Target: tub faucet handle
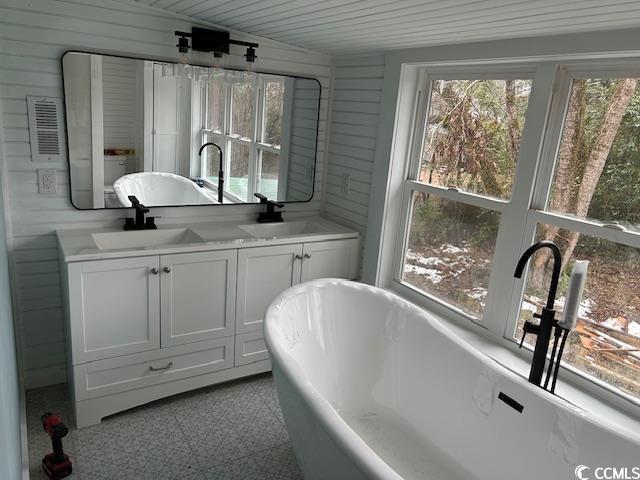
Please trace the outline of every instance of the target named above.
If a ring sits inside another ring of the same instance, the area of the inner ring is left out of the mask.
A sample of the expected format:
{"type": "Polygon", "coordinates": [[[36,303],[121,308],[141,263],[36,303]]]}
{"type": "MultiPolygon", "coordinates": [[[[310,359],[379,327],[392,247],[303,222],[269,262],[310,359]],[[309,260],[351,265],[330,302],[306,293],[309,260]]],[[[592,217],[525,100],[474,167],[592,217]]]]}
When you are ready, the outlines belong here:
{"type": "MultiPolygon", "coordinates": [[[[537,335],[540,331],[540,325],[529,321],[525,321],[523,328],[523,334],[518,348],[522,348],[526,335],[530,333],[537,335]]],[[[537,312],[534,316],[539,318],[540,316],[537,312]]]]}

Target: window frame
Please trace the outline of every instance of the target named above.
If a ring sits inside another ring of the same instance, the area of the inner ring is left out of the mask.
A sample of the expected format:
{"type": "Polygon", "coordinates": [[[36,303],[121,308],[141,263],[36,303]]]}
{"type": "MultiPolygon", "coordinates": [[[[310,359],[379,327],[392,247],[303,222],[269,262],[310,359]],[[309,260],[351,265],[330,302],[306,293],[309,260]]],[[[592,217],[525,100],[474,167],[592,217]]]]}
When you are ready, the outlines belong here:
{"type": "MultiPolygon", "coordinates": [[[[409,290],[419,295],[423,295],[430,306],[450,310],[457,316],[473,322],[483,328],[489,328],[487,310],[489,303],[489,292],[482,318],[472,315],[436,296],[420,289],[402,280],[405,254],[409,239],[413,192],[422,192],[456,202],[498,212],[501,217],[496,242],[496,252],[501,232],[503,237],[508,228],[504,223],[504,214],[512,205],[512,199],[500,199],[462,190],[454,187],[444,187],[418,182],[419,170],[431,99],[431,89],[433,80],[498,79],[531,79],[533,84],[535,70],[528,64],[515,65],[471,66],[464,68],[437,68],[425,69],[418,74],[417,84],[418,90],[415,102],[412,124],[402,188],[402,203],[393,258],[392,282],[403,290],[409,290]]],[[[487,291],[493,291],[496,281],[493,263],[487,291]]],[[[511,198],[514,191],[520,163],[518,158],[514,175],[511,198]]]]}
{"type": "MultiPolygon", "coordinates": [[[[619,78],[640,76],[640,59],[631,58],[619,60],[586,59],[526,62],[468,62],[454,66],[431,64],[402,64],[391,148],[390,186],[396,185],[400,193],[386,201],[391,212],[399,213],[395,221],[387,211],[383,220],[385,230],[396,229],[393,237],[381,236],[381,255],[378,282],[402,296],[462,326],[491,339],[521,355],[514,335],[518,321],[528,269],[520,280],[513,277],[515,266],[522,252],[533,243],[538,223],[550,224],[626,246],[640,248],[640,231],[621,230],[594,219],[581,219],[556,212],[545,211],[551,189],[573,78],[619,78]],[[512,74],[533,80],[510,199],[500,200],[456,189],[424,184],[413,179],[418,171],[430,97],[431,79],[464,79],[466,74],[480,79],[483,71],[486,78],[508,78],[499,75],[512,74]],[[439,298],[401,280],[410,227],[413,191],[433,194],[443,198],[500,212],[501,216],[496,244],[494,257],[482,321],[439,298]],[[396,176],[401,167],[402,178],[396,176]]],[[[640,404],[639,399],[564,362],[561,366],[575,375],[583,389],[624,398],[637,408],[640,404]]]]}
{"type": "MultiPolygon", "coordinates": [[[[640,248],[640,231],[615,228],[611,228],[611,223],[589,218],[580,218],[558,212],[546,210],[552,187],[564,123],[570,99],[572,84],[575,79],[592,78],[613,78],[640,77],[640,65],[635,68],[630,68],[618,65],[607,66],[601,65],[575,64],[577,65],[564,65],[559,68],[556,86],[557,94],[554,102],[549,109],[549,126],[542,141],[542,148],[530,206],[526,213],[526,225],[521,246],[522,251],[533,243],[538,224],[547,224],[630,247],[640,248]]],[[[510,304],[513,311],[505,325],[504,338],[515,342],[512,332],[516,329],[521,304],[525,288],[525,281],[515,282],[510,304]]]]}

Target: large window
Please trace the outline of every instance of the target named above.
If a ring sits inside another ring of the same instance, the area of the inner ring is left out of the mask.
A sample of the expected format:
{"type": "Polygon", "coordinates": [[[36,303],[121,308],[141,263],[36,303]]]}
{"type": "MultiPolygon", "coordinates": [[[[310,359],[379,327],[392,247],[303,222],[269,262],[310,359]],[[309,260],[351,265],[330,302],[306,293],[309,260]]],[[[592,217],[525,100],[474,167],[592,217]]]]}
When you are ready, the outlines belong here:
{"type": "MultiPolygon", "coordinates": [[[[281,153],[281,139],[283,128],[283,117],[285,98],[285,78],[261,74],[248,74],[241,72],[221,72],[216,78],[206,83],[203,89],[203,142],[212,141],[220,145],[224,153],[225,196],[235,201],[253,202],[258,200],[254,196],[255,191],[274,199],[281,199],[285,192],[279,192],[280,178],[285,165],[281,153]]],[[[201,169],[201,175],[214,189],[217,185],[219,166],[219,159],[214,150],[208,150],[201,169]]]]}
{"type": "Polygon", "coordinates": [[[485,304],[501,213],[508,205],[505,200],[510,198],[531,84],[531,80],[518,78],[498,79],[470,78],[464,79],[430,78],[428,103],[416,130],[416,139],[421,138],[414,148],[415,159],[407,186],[410,191],[409,230],[405,247],[401,279],[404,283],[448,304],[481,321],[485,304]]]}
{"type": "Polygon", "coordinates": [[[624,395],[640,399],[640,104],[639,71],[627,66],[589,68],[578,64],[540,71],[534,67],[486,68],[455,75],[425,68],[418,78],[413,133],[407,143],[408,165],[404,188],[401,231],[393,272],[395,286],[421,296],[426,303],[436,303],[514,342],[522,335],[522,324],[545,304],[551,272],[551,258],[544,250],[530,261],[526,283],[512,277],[518,256],[534,241],[544,239],[558,243],[563,255],[562,275],[555,307],[561,317],[570,270],[577,259],[591,261],[576,332],[572,333],[563,359],[566,365],[591,378],[597,378],[624,395]]]}

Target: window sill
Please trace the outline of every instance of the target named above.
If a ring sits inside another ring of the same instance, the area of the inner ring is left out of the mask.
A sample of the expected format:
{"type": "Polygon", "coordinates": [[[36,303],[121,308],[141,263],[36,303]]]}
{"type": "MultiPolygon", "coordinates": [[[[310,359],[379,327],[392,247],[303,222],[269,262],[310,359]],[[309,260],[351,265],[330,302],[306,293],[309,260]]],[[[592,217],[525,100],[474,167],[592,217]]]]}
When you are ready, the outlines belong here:
{"type": "MultiPolygon", "coordinates": [[[[585,411],[597,416],[603,421],[612,425],[616,430],[628,432],[632,437],[637,437],[640,430],[640,405],[636,402],[625,398],[568,369],[562,364],[559,374],[556,389],[557,396],[585,411]]],[[[395,282],[390,290],[428,312],[452,332],[478,350],[496,361],[506,368],[525,378],[529,376],[531,351],[524,349],[518,349],[515,343],[503,338],[499,339],[491,337],[491,333],[479,324],[462,318],[456,318],[452,315],[447,316],[444,307],[431,307],[416,297],[417,293],[395,282]]]]}

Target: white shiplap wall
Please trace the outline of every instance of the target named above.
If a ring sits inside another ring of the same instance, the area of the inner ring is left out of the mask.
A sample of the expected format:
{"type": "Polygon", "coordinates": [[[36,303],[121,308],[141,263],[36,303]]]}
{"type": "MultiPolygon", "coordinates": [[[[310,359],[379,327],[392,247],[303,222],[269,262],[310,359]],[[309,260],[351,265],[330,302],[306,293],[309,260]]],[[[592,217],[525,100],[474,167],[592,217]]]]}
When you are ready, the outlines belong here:
{"type": "MultiPolygon", "coordinates": [[[[61,305],[62,304],[55,230],[61,228],[99,227],[119,224],[123,211],[76,211],[69,200],[68,168],[66,163],[31,163],[26,104],[26,95],[62,97],[61,54],[70,49],[165,59],[176,59],[174,30],[188,30],[193,23],[190,19],[138,4],[113,0],[85,0],[81,2],[66,0],[3,0],[0,4],[0,104],[6,159],[1,171],[8,189],[5,195],[8,201],[10,249],[13,272],[16,317],[26,387],[57,383],[65,380],[65,355],[61,305]],[[56,168],[58,175],[58,193],[52,196],[37,195],[37,168],[56,168]]],[[[286,206],[289,213],[304,212],[317,213],[320,209],[328,97],[331,70],[329,57],[264,39],[231,32],[234,38],[260,42],[258,70],[317,77],[323,86],[319,130],[318,172],[313,200],[309,203],[286,206]]],[[[161,223],[197,222],[224,219],[244,219],[259,208],[254,206],[232,206],[228,207],[193,207],[154,209],[153,214],[162,216],[161,223]]],[[[244,63],[239,54],[227,58],[227,66],[239,66],[244,63]]]]}
{"type": "Polygon", "coordinates": [[[326,217],[359,231],[364,238],[366,230],[372,179],[384,73],[385,59],[383,55],[362,57],[338,57],[334,60],[332,81],[333,87],[331,106],[330,128],[323,213],[326,217]],[[347,181],[349,188],[344,188],[347,181]]]}
{"type": "Polygon", "coordinates": [[[308,199],[314,176],[314,163],[316,148],[316,136],[315,132],[318,100],[318,87],[316,83],[308,80],[294,79],[293,84],[289,146],[289,156],[286,198],[293,200],[303,200],[308,199]]]}

